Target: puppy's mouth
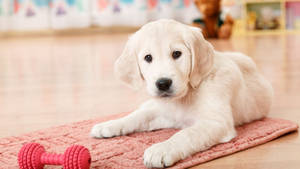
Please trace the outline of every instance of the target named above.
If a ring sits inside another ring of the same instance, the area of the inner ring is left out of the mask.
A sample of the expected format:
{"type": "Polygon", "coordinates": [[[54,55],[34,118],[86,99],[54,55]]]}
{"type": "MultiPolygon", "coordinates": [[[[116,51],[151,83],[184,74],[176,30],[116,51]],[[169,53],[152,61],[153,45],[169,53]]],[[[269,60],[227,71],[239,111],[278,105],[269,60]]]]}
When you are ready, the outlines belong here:
{"type": "Polygon", "coordinates": [[[180,92],[175,92],[172,90],[169,91],[157,91],[156,96],[157,97],[161,98],[165,98],[168,99],[166,98],[173,99],[178,99],[184,96],[185,94],[186,96],[187,90],[184,90],[180,92]]]}
{"type": "Polygon", "coordinates": [[[173,95],[173,93],[171,92],[160,92],[159,94],[158,92],[158,97],[167,98],[168,97],[172,97],[173,95]]]}
{"type": "Polygon", "coordinates": [[[164,93],[159,96],[161,97],[171,97],[173,95],[166,93],[164,93]]]}

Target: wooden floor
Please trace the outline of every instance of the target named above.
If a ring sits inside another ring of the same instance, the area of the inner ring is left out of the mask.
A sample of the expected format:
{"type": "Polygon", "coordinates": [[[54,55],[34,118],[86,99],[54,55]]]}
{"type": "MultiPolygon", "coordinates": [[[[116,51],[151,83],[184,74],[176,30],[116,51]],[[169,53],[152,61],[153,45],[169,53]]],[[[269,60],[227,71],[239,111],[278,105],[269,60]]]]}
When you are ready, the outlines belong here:
{"type": "MultiPolygon", "coordinates": [[[[12,136],[48,127],[110,114],[133,110],[148,97],[144,92],[134,92],[119,83],[113,76],[113,63],[120,54],[127,39],[127,34],[102,35],[98,35],[47,37],[0,39],[0,137],[12,136]]],[[[217,40],[211,41],[216,49],[223,51],[238,51],[246,53],[254,59],[261,71],[272,83],[275,90],[275,97],[270,116],[292,120],[300,124],[300,35],[269,35],[267,36],[235,37],[229,41],[223,40],[217,40]]],[[[296,132],[269,143],[229,156],[209,162],[194,168],[226,169],[239,168],[248,169],[300,169],[300,135],[296,132]]]]}

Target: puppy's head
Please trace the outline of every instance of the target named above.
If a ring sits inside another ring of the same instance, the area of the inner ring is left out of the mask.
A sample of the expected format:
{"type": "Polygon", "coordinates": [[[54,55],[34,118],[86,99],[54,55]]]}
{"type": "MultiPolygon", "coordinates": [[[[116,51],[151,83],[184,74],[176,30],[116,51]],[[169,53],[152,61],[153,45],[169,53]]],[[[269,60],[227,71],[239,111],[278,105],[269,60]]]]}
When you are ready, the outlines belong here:
{"type": "Polygon", "coordinates": [[[214,52],[213,47],[204,39],[200,29],[179,23],[173,20],[164,20],[153,21],[145,25],[138,31],[130,37],[123,52],[116,62],[115,65],[115,73],[120,79],[131,87],[137,89],[141,88],[145,82],[145,84],[150,95],[157,97],[166,97],[179,98],[185,96],[190,87],[197,88],[201,82],[201,81],[211,68],[214,52]]]}

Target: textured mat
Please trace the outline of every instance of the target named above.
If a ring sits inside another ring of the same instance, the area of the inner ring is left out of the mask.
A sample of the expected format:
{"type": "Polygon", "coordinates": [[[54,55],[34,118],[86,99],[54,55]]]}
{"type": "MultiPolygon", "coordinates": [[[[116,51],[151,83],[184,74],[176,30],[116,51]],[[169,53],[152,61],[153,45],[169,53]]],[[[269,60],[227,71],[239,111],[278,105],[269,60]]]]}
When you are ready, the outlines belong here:
{"type": "MultiPolygon", "coordinates": [[[[17,153],[23,144],[29,142],[36,142],[42,144],[46,149],[46,151],[51,152],[63,153],[66,148],[73,144],[78,144],[86,146],[90,150],[92,157],[92,163],[91,168],[99,169],[102,168],[145,168],[142,161],[143,153],[146,148],[155,143],[166,140],[179,130],[172,129],[166,129],[150,132],[137,133],[126,136],[117,137],[108,139],[97,139],[89,138],[89,132],[92,126],[99,122],[119,118],[126,115],[126,113],[90,120],[83,121],[67,125],[60,126],[38,131],[15,137],[4,138],[0,139],[0,169],[17,169],[17,153]]],[[[230,142],[217,145],[206,151],[200,152],[186,159],[179,162],[171,168],[185,168],[189,167],[212,160],[216,158],[231,154],[257,145],[262,144],[292,131],[297,130],[298,125],[290,121],[279,119],[266,118],[264,119],[250,123],[237,128],[238,136],[230,142]]],[[[55,168],[57,167],[49,166],[47,168],[55,168]]]]}

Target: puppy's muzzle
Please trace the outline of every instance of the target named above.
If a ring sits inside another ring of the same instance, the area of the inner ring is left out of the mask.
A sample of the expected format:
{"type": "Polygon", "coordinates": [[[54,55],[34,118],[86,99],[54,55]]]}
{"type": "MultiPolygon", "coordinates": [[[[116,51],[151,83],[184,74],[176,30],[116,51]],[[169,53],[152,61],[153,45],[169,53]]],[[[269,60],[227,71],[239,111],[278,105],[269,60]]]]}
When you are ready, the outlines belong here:
{"type": "Polygon", "coordinates": [[[160,90],[158,91],[164,92],[168,91],[170,88],[172,84],[172,80],[168,78],[161,78],[156,81],[156,87],[160,90]]]}

